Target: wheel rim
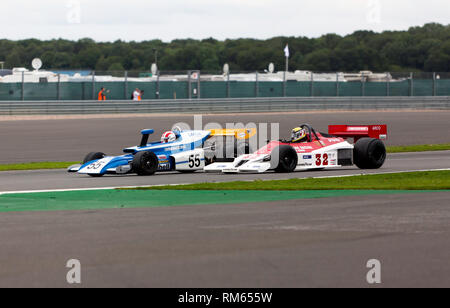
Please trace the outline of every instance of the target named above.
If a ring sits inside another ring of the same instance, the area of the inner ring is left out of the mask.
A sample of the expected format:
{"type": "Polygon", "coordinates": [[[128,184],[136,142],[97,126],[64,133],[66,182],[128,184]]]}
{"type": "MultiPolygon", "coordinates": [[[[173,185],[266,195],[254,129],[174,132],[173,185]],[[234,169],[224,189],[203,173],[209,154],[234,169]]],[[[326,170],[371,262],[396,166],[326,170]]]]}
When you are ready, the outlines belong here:
{"type": "Polygon", "coordinates": [[[295,157],[294,159],[293,155],[287,155],[283,158],[283,162],[286,167],[288,170],[292,170],[294,168],[296,164],[295,161],[295,157]]]}
{"type": "Polygon", "coordinates": [[[144,164],[145,168],[149,171],[152,169],[152,161],[149,155],[145,155],[144,157],[145,161],[144,164]]]}

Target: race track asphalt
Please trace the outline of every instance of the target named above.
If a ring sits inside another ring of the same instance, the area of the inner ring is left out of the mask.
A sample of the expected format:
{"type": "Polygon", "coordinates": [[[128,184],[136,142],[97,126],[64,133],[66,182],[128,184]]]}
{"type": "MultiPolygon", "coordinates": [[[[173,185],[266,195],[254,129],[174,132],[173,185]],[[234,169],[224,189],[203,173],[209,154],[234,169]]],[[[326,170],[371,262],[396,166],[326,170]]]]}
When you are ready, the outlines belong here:
{"type": "Polygon", "coordinates": [[[66,261],[77,258],[81,263],[81,287],[234,287],[374,287],[367,283],[366,276],[369,270],[366,265],[370,259],[381,261],[382,287],[450,287],[450,224],[450,192],[410,194],[299,200],[251,204],[189,206],[165,208],[86,211],[4,213],[0,215],[0,287],[71,287],[66,281],[66,261]]]}
{"type": "Polygon", "coordinates": [[[15,191],[27,191],[61,189],[96,188],[127,186],[142,186],[176,184],[184,184],[210,182],[222,182],[244,180],[254,180],[259,179],[268,180],[311,177],[334,176],[358,174],[371,174],[375,173],[409,171],[439,169],[445,169],[450,168],[450,151],[438,151],[436,152],[400,153],[389,155],[385,164],[381,169],[375,170],[361,170],[355,167],[349,167],[319,171],[297,172],[289,174],[266,173],[264,174],[246,174],[230,175],[200,172],[192,174],[183,174],[176,172],[157,173],[156,175],[152,176],[141,177],[136,175],[126,175],[122,176],[112,175],[108,175],[101,178],[92,178],[86,175],[70,174],[63,170],[45,170],[0,172],[0,192],[15,191]]]}
{"type": "MultiPolygon", "coordinates": [[[[43,120],[9,121],[0,121],[0,164],[48,161],[78,161],[83,159],[88,152],[98,151],[113,155],[121,154],[123,148],[136,145],[140,142],[140,130],[144,128],[155,128],[155,140],[159,139],[162,133],[170,128],[175,124],[181,122],[186,123],[193,127],[193,116],[185,115],[162,116],[86,119],[43,120]]],[[[328,124],[388,124],[388,136],[387,145],[405,145],[446,143],[450,142],[448,135],[450,119],[450,111],[385,111],[373,112],[317,112],[293,113],[217,115],[203,117],[203,125],[213,122],[217,122],[225,127],[225,123],[280,123],[280,137],[285,138],[289,137],[291,129],[303,123],[309,123],[319,131],[328,131],[328,124]]]]}
{"type": "MultiPolygon", "coordinates": [[[[207,205],[142,209],[0,213],[0,287],[70,287],[66,281],[68,259],[79,259],[82,266],[82,287],[370,287],[366,281],[368,259],[379,259],[382,264],[382,287],[450,287],[450,225],[450,192],[431,192],[425,193],[343,197],[226,205],[207,205]]],[[[192,116],[168,117],[69,120],[11,121],[0,122],[0,163],[39,161],[78,161],[88,152],[98,150],[117,155],[120,149],[138,142],[140,128],[155,128],[157,135],[176,122],[192,122],[192,116]]],[[[125,176],[108,176],[96,178],[67,173],[62,170],[41,171],[0,172],[0,191],[12,191],[131,186],[239,180],[311,177],[450,168],[450,151],[439,152],[391,154],[382,170],[364,171],[354,168],[288,174],[238,175],[161,173],[151,177],[125,176]]],[[[355,112],[220,116],[206,116],[203,122],[280,122],[281,130],[287,132],[299,123],[309,122],[320,130],[326,130],[327,124],[366,124],[385,123],[389,125],[389,144],[400,145],[449,142],[450,111],[437,112],[355,112]]]]}

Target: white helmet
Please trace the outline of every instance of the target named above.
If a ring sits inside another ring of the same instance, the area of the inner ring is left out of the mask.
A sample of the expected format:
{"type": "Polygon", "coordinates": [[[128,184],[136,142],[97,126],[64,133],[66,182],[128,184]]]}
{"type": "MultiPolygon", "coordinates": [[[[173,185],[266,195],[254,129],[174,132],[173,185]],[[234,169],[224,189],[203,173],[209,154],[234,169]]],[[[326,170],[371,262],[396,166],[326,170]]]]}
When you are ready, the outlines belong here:
{"type": "Polygon", "coordinates": [[[174,142],[176,139],[177,138],[175,133],[171,131],[167,131],[162,135],[161,140],[162,143],[167,143],[174,142]]]}

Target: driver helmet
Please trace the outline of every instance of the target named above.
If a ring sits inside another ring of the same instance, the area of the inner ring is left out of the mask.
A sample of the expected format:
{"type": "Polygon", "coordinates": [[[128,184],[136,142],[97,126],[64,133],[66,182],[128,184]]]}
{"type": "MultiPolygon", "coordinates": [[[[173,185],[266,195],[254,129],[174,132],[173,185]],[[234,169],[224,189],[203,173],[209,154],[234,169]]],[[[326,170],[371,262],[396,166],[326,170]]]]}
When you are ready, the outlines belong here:
{"type": "Polygon", "coordinates": [[[299,127],[292,129],[291,142],[301,142],[306,141],[307,135],[306,129],[299,127]]]}
{"type": "Polygon", "coordinates": [[[161,143],[167,143],[174,142],[176,139],[177,138],[175,133],[172,131],[168,131],[164,133],[161,138],[161,143]]]}

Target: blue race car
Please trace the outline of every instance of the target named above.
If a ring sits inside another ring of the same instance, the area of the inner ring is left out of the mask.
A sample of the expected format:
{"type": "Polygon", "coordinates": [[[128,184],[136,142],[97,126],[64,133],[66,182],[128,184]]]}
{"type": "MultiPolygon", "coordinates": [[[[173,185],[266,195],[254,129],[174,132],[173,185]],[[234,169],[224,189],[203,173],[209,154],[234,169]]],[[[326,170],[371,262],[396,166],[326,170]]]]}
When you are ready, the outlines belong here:
{"type": "Polygon", "coordinates": [[[88,153],[82,164],[74,165],[68,168],[68,172],[88,175],[94,177],[100,177],[106,174],[127,174],[134,173],[143,176],[152,175],[159,171],[193,172],[204,169],[206,165],[217,161],[232,160],[239,155],[251,152],[247,139],[255,135],[256,130],[248,129],[217,130],[201,131],[190,130],[184,131],[177,127],[163,134],[160,142],[148,143],[149,137],[155,131],[151,129],[141,130],[142,138],[140,145],[124,149],[125,156],[107,156],[103,153],[97,152],[88,153]],[[230,144],[230,137],[233,141],[234,155],[228,158],[223,155],[226,150],[225,144],[230,144]]]}

